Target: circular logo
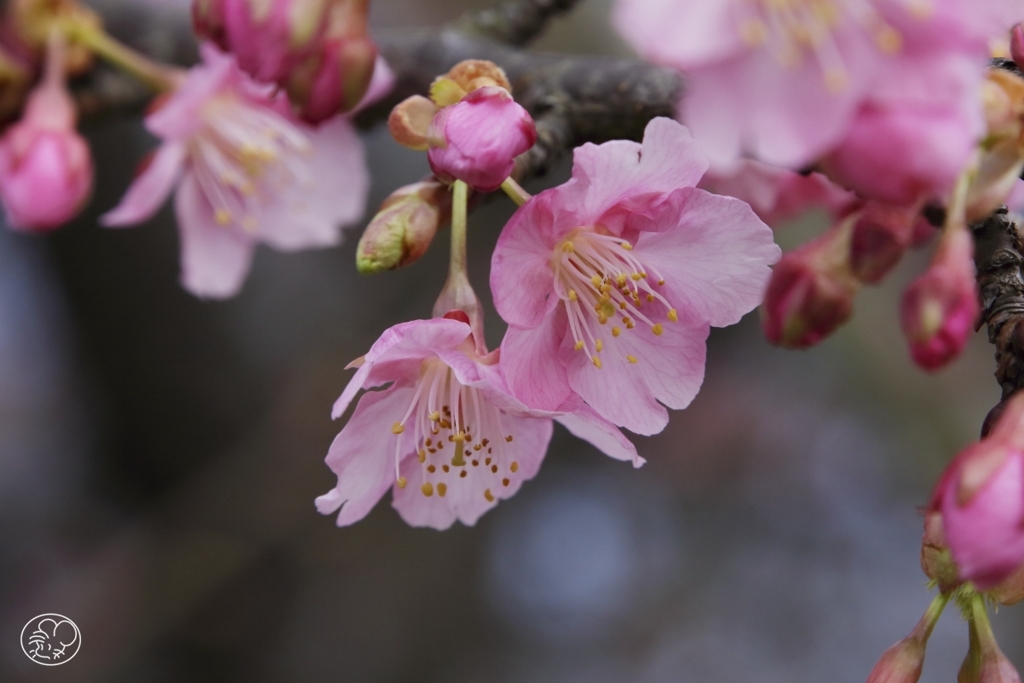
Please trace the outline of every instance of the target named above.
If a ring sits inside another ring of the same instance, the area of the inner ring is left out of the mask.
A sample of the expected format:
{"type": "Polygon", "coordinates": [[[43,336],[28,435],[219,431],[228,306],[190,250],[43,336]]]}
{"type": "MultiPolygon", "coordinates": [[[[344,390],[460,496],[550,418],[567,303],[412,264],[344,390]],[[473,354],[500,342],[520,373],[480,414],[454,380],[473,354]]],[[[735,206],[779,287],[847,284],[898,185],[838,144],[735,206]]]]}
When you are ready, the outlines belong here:
{"type": "Polygon", "coordinates": [[[80,632],[76,624],[63,615],[50,613],[36,616],[25,625],[21,634],[21,645],[24,652],[32,661],[45,666],[56,666],[66,663],[78,653],[81,643],[80,632]]]}

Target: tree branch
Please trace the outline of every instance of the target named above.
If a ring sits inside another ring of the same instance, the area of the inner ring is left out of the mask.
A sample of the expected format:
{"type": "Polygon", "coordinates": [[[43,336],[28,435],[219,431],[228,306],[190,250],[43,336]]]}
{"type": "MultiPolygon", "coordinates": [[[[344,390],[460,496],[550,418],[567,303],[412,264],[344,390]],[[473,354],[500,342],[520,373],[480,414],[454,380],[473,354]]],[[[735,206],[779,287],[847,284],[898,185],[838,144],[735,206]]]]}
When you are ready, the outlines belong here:
{"type": "Polygon", "coordinates": [[[467,33],[473,33],[496,42],[514,46],[523,46],[535,39],[546,27],[549,20],[553,17],[569,11],[577,4],[578,0],[508,0],[495,8],[469,14],[458,21],[456,27],[467,33]]]}

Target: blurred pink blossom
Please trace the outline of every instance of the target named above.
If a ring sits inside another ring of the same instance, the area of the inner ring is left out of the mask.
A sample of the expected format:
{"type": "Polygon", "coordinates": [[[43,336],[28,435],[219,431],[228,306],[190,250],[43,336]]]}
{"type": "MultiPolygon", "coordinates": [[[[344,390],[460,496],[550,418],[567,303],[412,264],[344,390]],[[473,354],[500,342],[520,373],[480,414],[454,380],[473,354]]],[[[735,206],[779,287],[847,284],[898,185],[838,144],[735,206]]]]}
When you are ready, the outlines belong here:
{"type": "Polygon", "coordinates": [[[935,490],[930,508],[941,509],[945,534],[950,550],[963,578],[974,582],[979,589],[988,590],[1008,577],[1024,563],[1024,393],[1018,393],[1008,404],[992,432],[986,439],[965,449],[946,469],[935,490]]]}
{"type": "Polygon", "coordinates": [[[288,113],[288,103],[268,86],[257,85],[237,67],[234,59],[206,43],[202,50],[203,58],[161,108],[146,118],[146,127],[163,141],[149,165],[130,187],[119,205],[101,218],[106,226],[126,226],[150,219],[177,185],[175,204],[181,240],[182,284],[197,296],[223,298],[238,292],[248,271],[256,243],[262,242],[283,252],[338,244],[341,226],[355,222],[363,215],[369,182],[362,146],[349,121],[341,116],[316,129],[297,122],[288,113]]]}
{"type": "Polygon", "coordinates": [[[89,197],[93,185],[94,169],[89,146],[76,130],[77,116],[74,102],[64,82],[63,69],[53,65],[51,56],[43,82],[29,95],[22,119],[8,128],[0,140],[0,198],[4,206],[7,222],[12,228],[30,231],[43,231],[55,228],[72,219],[81,209],[89,197]]]}
{"type": "Polygon", "coordinates": [[[523,107],[514,101],[508,90],[499,86],[487,86],[471,91],[457,103],[442,108],[434,117],[430,125],[428,158],[435,175],[444,182],[450,183],[457,179],[462,180],[478,191],[487,192],[496,190],[513,170],[515,157],[532,148],[537,136],[533,120],[523,107]]]}
{"type": "Polygon", "coordinates": [[[469,526],[501,500],[509,497],[538,472],[552,434],[552,416],[577,436],[589,441],[613,458],[643,464],[632,445],[617,429],[580,402],[572,403],[571,414],[542,413],[530,410],[508,394],[495,354],[478,355],[470,326],[462,320],[446,317],[402,323],[387,330],[369,351],[333,409],[333,418],[343,415],[360,390],[390,384],[385,390],[363,394],[349,421],[331,445],[326,462],[339,478],[335,488],[315,501],[322,515],[340,510],[336,523],[341,527],[362,519],[390,487],[393,492],[393,505],[409,525],[446,529],[457,519],[469,526]]]}
{"type": "MultiPolygon", "coordinates": [[[[958,161],[966,140],[973,143],[983,131],[978,93],[990,39],[1004,34],[1020,16],[1019,5],[1011,0],[843,0],[777,2],[741,0],[618,0],[614,17],[620,32],[644,57],[684,70],[688,82],[681,115],[708,154],[717,171],[746,154],[775,165],[801,168],[843,144],[849,134],[855,151],[873,129],[886,135],[868,150],[868,164],[875,164],[874,155],[921,173],[927,160],[958,161]],[[906,158],[907,149],[915,156],[919,134],[904,144],[889,146],[908,117],[927,125],[924,135],[939,148],[919,152],[927,157],[906,158]],[[938,136],[940,130],[953,133],[949,140],[938,136]]],[[[873,170],[857,179],[868,186],[873,170]]],[[[937,172],[944,181],[949,163],[937,172]]]]}
{"type": "Polygon", "coordinates": [[[532,408],[552,409],[577,394],[606,419],[640,434],[655,434],[667,424],[666,406],[680,410],[691,402],[703,380],[706,338],[710,326],[730,326],[760,302],[772,265],[780,255],[769,228],[741,201],[695,188],[708,163],[686,128],[669,119],[657,118],[648,124],[642,145],[624,140],[577,148],[571,181],[533,197],[510,220],[499,239],[492,261],[491,286],[497,310],[510,326],[502,345],[502,363],[513,394],[532,408]]]}

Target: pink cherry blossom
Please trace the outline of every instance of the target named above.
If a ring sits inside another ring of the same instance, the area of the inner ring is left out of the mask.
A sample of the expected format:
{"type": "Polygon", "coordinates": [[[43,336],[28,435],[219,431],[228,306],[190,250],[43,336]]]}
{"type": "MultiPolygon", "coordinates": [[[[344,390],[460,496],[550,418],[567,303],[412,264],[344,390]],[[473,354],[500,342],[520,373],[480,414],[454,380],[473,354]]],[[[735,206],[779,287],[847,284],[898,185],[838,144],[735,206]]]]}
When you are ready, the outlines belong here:
{"type": "Polygon", "coordinates": [[[393,492],[393,505],[409,525],[447,529],[456,519],[469,526],[500,500],[508,498],[538,472],[552,434],[552,417],[614,458],[643,464],[631,443],[617,429],[580,402],[568,403],[559,414],[532,411],[510,396],[493,354],[478,356],[470,326],[462,320],[439,318],[402,323],[387,330],[369,351],[333,409],[334,419],[343,415],[360,390],[390,384],[385,390],[363,394],[348,422],[331,446],[326,461],[338,477],[338,485],[315,502],[322,515],[340,510],[336,523],[342,527],[363,518],[390,487],[393,492]]]}
{"type": "Polygon", "coordinates": [[[94,171],[91,154],[87,143],[76,130],[77,114],[74,102],[65,84],[62,64],[55,64],[55,60],[64,60],[61,48],[52,52],[47,63],[47,72],[42,82],[29,96],[22,119],[8,128],[0,140],[0,198],[4,206],[7,222],[12,228],[31,231],[42,231],[55,228],[72,219],[84,205],[92,190],[94,171]]]}
{"type": "Polygon", "coordinates": [[[441,109],[431,123],[429,137],[431,142],[428,157],[431,167],[437,177],[449,183],[457,179],[462,180],[478,191],[487,192],[496,190],[513,170],[515,157],[530,149],[536,140],[536,130],[533,120],[523,107],[514,101],[510,93],[500,86],[486,86],[469,92],[461,101],[441,109]]]}
{"type": "Polygon", "coordinates": [[[834,217],[846,211],[857,200],[853,193],[838,186],[819,173],[802,174],[783,168],[752,160],[744,160],[728,173],[709,172],[700,180],[699,187],[714,193],[734,197],[748,203],[757,215],[766,223],[774,228],[783,222],[795,218],[808,209],[821,207],[834,217]]]}
{"type": "Polygon", "coordinates": [[[935,490],[930,508],[941,510],[944,530],[950,550],[963,578],[974,582],[979,589],[986,590],[1003,581],[1024,563],[1024,394],[1018,394],[1008,405],[992,433],[986,439],[962,451],[946,470],[935,490]]]}
{"type": "MultiPolygon", "coordinates": [[[[1004,34],[1020,13],[1014,0],[794,0],[784,3],[761,0],[618,0],[613,18],[622,34],[644,57],[684,70],[688,82],[681,115],[718,168],[746,155],[781,166],[800,168],[841,144],[857,116],[872,102],[924,111],[924,120],[964,106],[953,99],[978,92],[990,39],[1004,34]],[[928,65],[929,78],[921,78],[919,70],[928,65]],[[962,70],[972,70],[965,81],[962,70]],[[887,96],[903,89],[898,98],[887,96]]],[[[969,114],[944,153],[959,150],[964,140],[982,133],[980,110],[969,114]]]]}
{"type": "Polygon", "coordinates": [[[363,213],[369,182],[362,146],[348,120],[340,117],[314,129],[294,121],[288,113],[286,101],[266,87],[257,85],[237,68],[234,59],[208,44],[202,49],[203,63],[193,68],[163,107],[146,118],[146,126],[163,141],[147,169],[136,179],[118,206],[103,217],[104,225],[121,226],[143,222],[154,214],[177,184],[175,203],[181,241],[182,284],[197,296],[222,298],[237,294],[247,273],[257,242],[283,251],[332,246],[340,241],[340,226],[356,222],[363,213]]]}
{"type": "Polygon", "coordinates": [[[606,419],[640,434],[658,433],[668,421],[666,406],[677,409],[688,406],[702,384],[708,327],[731,325],[759,303],[771,270],[780,253],[769,230],[743,202],[695,188],[708,163],[684,126],[661,117],[648,124],[642,145],[624,140],[577,148],[571,181],[535,196],[512,217],[500,237],[492,261],[491,286],[498,311],[510,326],[502,345],[502,364],[513,394],[532,408],[552,409],[577,394],[606,419]]]}

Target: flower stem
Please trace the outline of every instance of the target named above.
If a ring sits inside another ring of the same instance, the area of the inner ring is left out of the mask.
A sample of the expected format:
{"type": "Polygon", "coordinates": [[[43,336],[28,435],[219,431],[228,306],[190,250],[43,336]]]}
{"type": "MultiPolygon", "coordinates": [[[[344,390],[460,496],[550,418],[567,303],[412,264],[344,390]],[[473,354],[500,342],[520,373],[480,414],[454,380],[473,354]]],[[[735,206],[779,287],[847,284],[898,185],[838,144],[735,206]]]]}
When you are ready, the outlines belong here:
{"type": "Polygon", "coordinates": [[[468,274],[467,243],[467,221],[468,187],[464,181],[456,180],[453,185],[453,198],[451,228],[451,248],[448,278],[443,289],[434,306],[433,313],[434,317],[444,317],[454,311],[461,311],[468,318],[473,334],[477,353],[482,356],[486,354],[486,345],[483,334],[483,309],[469,281],[468,274]]]}
{"type": "Polygon", "coordinates": [[[915,628],[912,635],[918,638],[922,642],[927,642],[934,628],[950,599],[950,594],[938,593],[915,628]]]}
{"type": "Polygon", "coordinates": [[[159,92],[173,90],[179,83],[182,72],[178,69],[158,63],[114,39],[101,28],[90,25],[86,22],[72,19],[62,22],[61,26],[68,38],[81,44],[119,68],[129,73],[151,88],[159,92]]]}
{"type": "Polygon", "coordinates": [[[533,197],[525,190],[510,176],[503,181],[501,187],[510,198],[519,206],[523,205],[533,197]]]}
{"type": "Polygon", "coordinates": [[[453,187],[453,200],[451,230],[451,249],[449,274],[459,271],[465,274],[467,266],[467,227],[468,187],[466,183],[460,180],[455,180],[453,187]]]}

